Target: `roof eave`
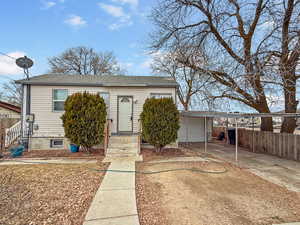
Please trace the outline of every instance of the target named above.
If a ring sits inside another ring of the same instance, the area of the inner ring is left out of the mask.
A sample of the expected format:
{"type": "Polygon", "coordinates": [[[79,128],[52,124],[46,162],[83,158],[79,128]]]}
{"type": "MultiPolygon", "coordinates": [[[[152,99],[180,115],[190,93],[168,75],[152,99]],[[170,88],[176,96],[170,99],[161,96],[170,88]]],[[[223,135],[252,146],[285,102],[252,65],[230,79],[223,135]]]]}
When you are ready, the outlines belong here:
{"type": "Polygon", "coordinates": [[[175,88],[179,86],[178,84],[106,84],[88,83],[60,83],[42,82],[32,82],[24,80],[17,80],[19,81],[14,81],[18,84],[32,85],[51,86],[78,86],[97,87],[164,87],[175,88]]]}

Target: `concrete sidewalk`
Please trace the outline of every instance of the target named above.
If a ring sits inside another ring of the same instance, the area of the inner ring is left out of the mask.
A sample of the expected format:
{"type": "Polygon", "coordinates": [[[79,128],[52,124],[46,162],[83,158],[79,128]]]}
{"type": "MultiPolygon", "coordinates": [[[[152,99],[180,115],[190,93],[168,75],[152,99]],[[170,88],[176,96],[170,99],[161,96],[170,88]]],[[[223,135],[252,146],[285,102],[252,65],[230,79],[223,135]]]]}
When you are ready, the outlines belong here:
{"type": "MultiPolygon", "coordinates": [[[[238,162],[235,161],[235,148],[236,147],[221,143],[208,143],[207,153],[213,155],[226,161],[230,162],[251,172],[271,182],[287,188],[292,191],[300,192],[300,163],[292,160],[283,159],[278,157],[264,154],[255,153],[247,151],[240,147],[239,146],[238,153],[238,162]]],[[[196,151],[204,152],[204,144],[196,147],[190,147],[196,151]]]]}
{"type": "MultiPolygon", "coordinates": [[[[107,172],[95,196],[84,221],[83,225],[139,225],[139,222],[136,204],[135,183],[135,173],[107,172]]],[[[126,170],[135,171],[135,160],[115,160],[117,161],[112,161],[108,169],[111,170],[126,170]]]]}

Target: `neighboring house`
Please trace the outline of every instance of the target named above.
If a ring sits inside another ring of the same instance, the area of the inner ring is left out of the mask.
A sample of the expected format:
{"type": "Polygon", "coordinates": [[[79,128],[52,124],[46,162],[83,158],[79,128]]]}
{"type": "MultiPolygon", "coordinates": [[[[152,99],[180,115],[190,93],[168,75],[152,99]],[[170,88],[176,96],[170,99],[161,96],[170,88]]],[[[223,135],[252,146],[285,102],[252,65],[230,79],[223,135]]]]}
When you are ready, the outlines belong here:
{"type": "Polygon", "coordinates": [[[0,114],[2,118],[6,118],[4,117],[10,118],[14,118],[19,119],[21,115],[21,108],[12,104],[6,102],[0,101],[0,114]]]}

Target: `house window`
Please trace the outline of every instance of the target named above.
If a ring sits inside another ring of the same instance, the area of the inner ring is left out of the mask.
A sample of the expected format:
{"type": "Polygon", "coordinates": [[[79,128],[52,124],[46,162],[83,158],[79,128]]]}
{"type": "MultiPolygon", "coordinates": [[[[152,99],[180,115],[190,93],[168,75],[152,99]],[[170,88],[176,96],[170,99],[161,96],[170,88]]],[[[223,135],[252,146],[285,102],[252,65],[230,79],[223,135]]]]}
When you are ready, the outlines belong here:
{"type": "Polygon", "coordinates": [[[50,147],[53,148],[63,148],[63,140],[61,139],[51,139],[50,142],[50,147]]]}
{"type": "Polygon", "coordinates": [[[152,93],[150,94],[151,98],[159,99],[162,98],[172,98],[172,94],[170,93],[152,93]]]}
{"type": "Polygon", "coordinates": [[[54,89],[53,92],[53,111],[64,111],[64,105],[66,98],[67,100],[68,94],[68,90],[66,89],[54,89]]]}
{"type": "Polygon", "coordinates": [[[107,113],[109,111],[110,97],[110,96],[109,92],[99,92],[99,94],[98,92],[99,96],[103,98],[107,108],[107,113]]]}

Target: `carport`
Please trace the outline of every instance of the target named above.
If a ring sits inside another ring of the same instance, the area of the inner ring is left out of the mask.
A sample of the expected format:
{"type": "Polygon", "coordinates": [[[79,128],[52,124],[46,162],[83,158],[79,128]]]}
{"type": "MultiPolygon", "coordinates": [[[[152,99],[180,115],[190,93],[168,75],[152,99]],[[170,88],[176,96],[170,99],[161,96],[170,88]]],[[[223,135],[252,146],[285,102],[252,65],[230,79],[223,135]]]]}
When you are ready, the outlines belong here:
{"type": "MultiPolygon", "coordinates": [[[[238,130],[239,126],[238,119],[241,118],[252,118],[252,122],[254,118],[272,117],[282,117],[280,118],[288,117],[292,117],[296,119],[300,117],[300,113],[238,113],[216,112],[211,112],[189,111],[182,111],[181,114],[182,117],[204,118],[204,145],[205,153],[207,153],[207,141],[208,143],[207,136],[207,120],[209,119],[213,120],[215,118],[233,118],[235,121],[235,161],[238,161],[238,130]]],[[[228,122],[227,124],[227,130],[228,128],[228,122]]]]}

